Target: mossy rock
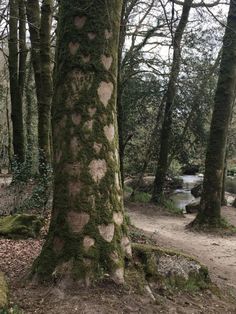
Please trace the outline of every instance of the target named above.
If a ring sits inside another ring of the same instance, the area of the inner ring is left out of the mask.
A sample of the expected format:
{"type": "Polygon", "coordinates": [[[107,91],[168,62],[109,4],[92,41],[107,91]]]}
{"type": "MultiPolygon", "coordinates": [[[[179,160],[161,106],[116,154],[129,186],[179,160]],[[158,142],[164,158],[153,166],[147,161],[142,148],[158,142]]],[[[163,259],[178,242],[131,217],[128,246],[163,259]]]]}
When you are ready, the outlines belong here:
{"type": "Polygon", "coordinates": [[[3,310],[7,307],[8,303],[8,289],[6,281],[3,273],[1,271],[0,274],[0,314],[2,309],[3,310]]]}
{"type": "Polygon", "coordinates": [[[22,214],[18,214],[18,215],[7,216],[0,218],[0,235],[7,237],[16,238],[27,238],[32,237],[34,238],[38,236],[41,228],[43,224],[43,220],[35,215],[22,214]]]}
{"type": "Polygon", "coordinates": [[[196,291],[209,288],[211,283],[207,268],[199,263],[197,260],[190,256],[174,251],[162,249],[156,246],[139,244],[133,244],[133,255],[137,265],[144,270],[148,282],[157,287],[157,289],[179,290],[190,291],[196,291]]]}

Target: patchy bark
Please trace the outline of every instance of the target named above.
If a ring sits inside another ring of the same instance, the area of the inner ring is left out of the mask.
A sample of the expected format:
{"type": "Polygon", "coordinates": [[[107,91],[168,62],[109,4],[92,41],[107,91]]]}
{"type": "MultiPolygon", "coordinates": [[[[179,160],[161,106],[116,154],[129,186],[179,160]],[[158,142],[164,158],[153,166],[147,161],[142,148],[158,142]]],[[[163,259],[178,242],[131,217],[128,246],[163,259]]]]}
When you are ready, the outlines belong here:
{"type": "Polygon", "coordinates": [[[62,0],[60,4],[60,20],[58,28],[58,46],[55,88],[55,95],[53,105],[53,140],[55,181],[52,219],[46,242],[39,257],[34,264],[33,271],[41,279],[47,279],[52,276],[65,278],[73,278],[87,284],[107,273],[118,283],[122,283],[124,279],[124,258],[128,251],[127,229],[124,218],[121,183],[119,171],[119,161],[117,157],[118,141],[116,113],[117,53],[121,6],[121,1],[93,2],[89,6],[87,1],[70,1],[62,0]]]}

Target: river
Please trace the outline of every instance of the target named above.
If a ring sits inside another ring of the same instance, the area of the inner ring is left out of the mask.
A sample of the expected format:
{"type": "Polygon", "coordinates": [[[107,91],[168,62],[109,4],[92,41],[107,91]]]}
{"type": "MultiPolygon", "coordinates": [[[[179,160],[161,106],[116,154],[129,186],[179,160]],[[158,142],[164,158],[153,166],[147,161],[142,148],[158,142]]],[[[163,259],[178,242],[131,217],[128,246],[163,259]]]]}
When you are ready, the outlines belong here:
{"type": "MultiPolygon", "coordinates": [[[[203,181],[203,177],[202,176],[194,175],[184,175],[180,177],[183,179],[183,188],[181,189],[175,190],[175,191],[170,197],[170,199],[174,202],[175,206],[181,209],[185,210],[185,206],[191,202],[197,200],[191,193],[191,189],[196,185],[202,182],[203,181]]],[[[226,192],[227,192],[231,194],[236,194],[236,177],[227,177],[226,180],[226,188],[225,186],[226,192]]],[[[227,199],[231,204],[234,198],[233,196],[228,196],[227,199]]]]}
{"type": "Polygon", "coordinates": [[[174,202],[175,206],[181,209],[185,210],[185,206],[196,199],[191,193],[191,189],[196,185],[202,182],[203,180],[204,179],[200,176],[196,175],[184,175],[180,177],[183,179],[183,188],[181,189],[175,190],[175,192],[171,195],[170,199],[174,202]]]}

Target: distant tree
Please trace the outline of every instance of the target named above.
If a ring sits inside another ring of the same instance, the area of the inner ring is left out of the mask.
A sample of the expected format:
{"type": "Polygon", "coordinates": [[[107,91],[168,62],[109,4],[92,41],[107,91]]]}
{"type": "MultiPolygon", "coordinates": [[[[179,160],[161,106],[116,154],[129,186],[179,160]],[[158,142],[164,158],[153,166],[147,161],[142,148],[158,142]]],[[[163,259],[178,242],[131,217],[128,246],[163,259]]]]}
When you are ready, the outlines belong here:
{"type": "Polygon", "coordinates": [[[217,87],[215,95],[214,109],[211,123],[210,136],[207,151],[205,165],[205,173],[203,187],[203,191],[200,206],[200,211],[197,216],[192,225],[198,225],[221,226],[221,212],[222,190],[224,171],[226,148],[229,126],[231,118],[233,105],[235,98],[236,70],[236,57],[235,53],[236,47],[236,4],[234,0],[231,0],[225,34],[223,41],[222,58],[220,65],[220,70],[217,87]]]}
{"type": "Polygon", "coordinates": [[[40,162],[39,163],[39,170],[41,174],[45,171],[45,165],[50,164],[51,160],[51,152],[50,141],[51,127],[50,123],[51,115],[51,105],[53,93],[52,70],[51,36],[52,22],[53,4],[52,0],[43,0],[41,6],[41,15],[40,12],[40,5],[38,0],[27,0],[27,16],[29,27],[31,46],[32,63],[34,72],[36,91],[38,106],[38,133],[39,155],[40,162]]]}
{"type": "Polygon", "coordinates": [[[16,161],[22,164],[25,159],[24,131],[23,118],[23,96],[25,77],[25,72],[26,58],[27,54],[25,41],[26,41],[25,13],[25,4],[23,0],[18,1],[14,0],[9,0],[9,38],[8,42],[9,52],[9,56],[8,61],[9,65],[10,87],[11,109],[11,114],[13,130],[13,149],[16,161]]]}
{"type": "Polygon", "coordinates": [[[91,1],[89,6],[87,0],[61,0],[59,6],[58,46],[57,50],[55,80],[55,91],[52,116],[53,128],[54,170],[54,188],[53,209],[50,227],[45,244],[40,255],[34,263],[34,271],[40,279],[46,279],[53,275],[85,281],[86,284],[108,273],[115,282],[122,283],[124,279],[124,257],[131,254],[131,248],[128,239],[123,207],[121,181],[119,167],[118,138],[116,108],[117,72],[117,54],[122,0],[106,1],[91,1]]]}
{"type": "Polygon", "coordinates": [[[158,162],[153,189],[152,200],[154,202],[161,202],[163,195],[164,187],[168,166],[168,159],[170,138],[171,134],[172,122],[172,118],[174,102],[176,97],[177,85],[177,80],[179,75],[181,62],[181,43],[185,29],[187,25],[188,20],[191,7],[193,0],[184,0],[183,7],[181,17],[175,32],[173,36],[173,57],[171,70],[168,83],[167,90],[164,96],[165,108],[164,117],[162,125],[160,144],[160,149],[158,152],[159,156],[158,158],[158,162]]]}

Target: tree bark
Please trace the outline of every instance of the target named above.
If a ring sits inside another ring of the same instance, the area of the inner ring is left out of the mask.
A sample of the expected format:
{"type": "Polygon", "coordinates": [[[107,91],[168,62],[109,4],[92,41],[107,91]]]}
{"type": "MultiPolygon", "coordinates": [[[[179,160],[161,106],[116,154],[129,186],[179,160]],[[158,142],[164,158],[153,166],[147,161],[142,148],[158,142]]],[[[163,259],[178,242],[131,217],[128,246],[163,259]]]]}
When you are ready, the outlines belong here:
{"type": "Polygon", "coordinates": [[[41,11],[41,18],[40,13],[39,1],[31,0],[27,0],[27,17],[29,24],[29,28],[31,44],[32,61],[34,70],[38,108],[38,131],[39,153],[40,162],[39,165],[39,170],[41,174],[45,171],[45,164],[50,164],[51,160],[50,138],[51,128],[50,122],[51,116],[50,114],[53,91],[52,72],[52,67],[50,45],[50,36],[52,21],[52,1],[48,0],[43,1],[41,11]]]}
{"type": "Polygon", "coordinates": [[[163,122],[162,127],[160,143],[160,149],[157,168],[154,182],[152,198],[152,202],[159,202],[162,200],[163,196],[165,180],[166,175],[168,166],[168,162],[169,144],[171,134],[172,120],[172,114],[175,97],[177,89],[177,81],[180,69],[181,57],[181,43],[184,31],[188,21],[189,14],[193,0],[185,0],[180,20],[174,35],[173,42],[173,57],[171,71],[166,94],[164,95],[166,102],[163,122]]]}
{"type": "Polygon", "coordinates": [[[235,53],[236,45],[236,3],[232,0],[231,0],[225,34],[223,41],[222,59],[220,66],[220,70],[217,87],[215,95],[215,100],[213,114],[211,123],[209,143],[207,149],[205,165],[205,173],[203,185],[203,191],[200,206],[200,211],[194,223],[203,224],[216,225],[220,223],[221,219],[221,211],[222,189],[224,169],[226,148],[228,132],[235,95],[236,71],[236,57],[235,53]]]}
{"type": "Polygon", "coordinates": [[[18,163],[23,163],[25,158],[24,149],[24,132],[23,121],[22,98],[21,90],[19,87],[19,70],[18,65],[19,59],[18,52],[19,54],[18,37],[18,31],[19,9],[19,4],[17,0],[10,0],[9,3],[10,14],[9,23],[9,39],[8,43],[9,51],[9,56],[8,60],[9,64],[10,86],[11,109],[11,113],[13,132],[13,149],[15,158],[18,163]]]}
{"type": "Polygon", "coordinates": [[[101,278],[105,273],[109,273],[114,282],[124,283],[124,256],[131,256],[131,248],[127,234],[127,228],[125,222],[119,166],[118,139],[116,110],[117,72],[117,56],[121,9],[121,0],[103,1],[71,0],[73,1],[61,0],[60,5],[60,18],[58,28],[58,41],[55,76],[55,91],[52,114],[53,136],[54,166],[54,193],[52,219],[45,244],[40,255],[34,264],[34,272],[42,279],[46,279],[52,276],[63,278],[73,278],[89,285],[90,281],[101,278]]]}
{"type": "Polygon", "coordinates": [[[52,61],[50,39],[51,34],[52,18],[52,0],[45,0],[42,2],[41,13],[40,40],[40,54],[41,76],[40,99],[38,115],[39,119],[38,127],[39,141],[39,146],[40,165],[45,164],[43,163],[50,164],[51,162],[50,142],[51,124],[50,125],[51,118],[51,105],[53,93],[52,68],[52,61]]]}

